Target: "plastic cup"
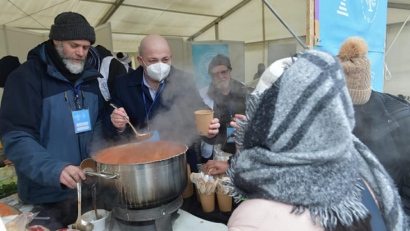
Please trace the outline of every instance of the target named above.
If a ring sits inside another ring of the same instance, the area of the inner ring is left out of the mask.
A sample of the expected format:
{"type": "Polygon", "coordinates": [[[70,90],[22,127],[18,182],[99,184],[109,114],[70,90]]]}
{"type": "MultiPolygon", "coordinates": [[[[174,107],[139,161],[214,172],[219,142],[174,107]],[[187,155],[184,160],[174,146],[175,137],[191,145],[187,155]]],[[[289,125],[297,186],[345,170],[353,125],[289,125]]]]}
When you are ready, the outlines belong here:
{"type": "Polygon", "coordinates": [[[203,211],[206,212],[213,212],[215,209],[215,193],[211,193],[211,195],[206,195],[200,194],[200,198],[203,211]]]}
{"type": "Polygon", "coordinates": [[[197,128],[198,134],[202,136],[206,136],[209,135],[209,127],[211,124],[212,119],[213,121],[214,111],[210,110],[197,110],[199,111],[195,111],[195,115],[197,128]]]}
{"type": "Polygon", "coordinates": [[[232,210],[232,197],[227,195],[228,194],[221,194],[217,193],[217,198],[219,209],[222,212],[228,212],[232,210]]]}

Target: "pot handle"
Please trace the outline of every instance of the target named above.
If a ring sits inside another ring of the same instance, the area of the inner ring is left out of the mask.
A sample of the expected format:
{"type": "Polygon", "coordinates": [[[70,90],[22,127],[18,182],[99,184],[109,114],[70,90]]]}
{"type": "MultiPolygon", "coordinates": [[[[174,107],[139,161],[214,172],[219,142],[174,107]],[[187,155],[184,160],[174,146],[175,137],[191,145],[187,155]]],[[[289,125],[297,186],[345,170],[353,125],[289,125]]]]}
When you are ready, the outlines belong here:
{"type": "Polygon", "coordinates": [[[95,176],[103,178],[109,180],[113,179],[117,179],[119,176],[119,174],[118,173],[114,174],[115,175],[109,174],[97,173],[89,171],[86,171],[85,174],[91,176],[95,176]]]}

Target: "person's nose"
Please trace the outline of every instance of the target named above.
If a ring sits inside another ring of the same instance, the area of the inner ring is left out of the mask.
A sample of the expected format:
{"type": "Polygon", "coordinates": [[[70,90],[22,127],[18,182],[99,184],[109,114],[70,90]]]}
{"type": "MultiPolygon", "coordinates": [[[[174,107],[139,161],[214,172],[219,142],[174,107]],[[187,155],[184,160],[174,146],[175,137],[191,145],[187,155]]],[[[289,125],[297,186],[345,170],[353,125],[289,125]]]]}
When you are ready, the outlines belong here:
{"type": "Polygon", "coordinates": [[[82,57],[84,56],[85,52],[85,50],[81,47],[76,50],[76,55],[82,57]]]}

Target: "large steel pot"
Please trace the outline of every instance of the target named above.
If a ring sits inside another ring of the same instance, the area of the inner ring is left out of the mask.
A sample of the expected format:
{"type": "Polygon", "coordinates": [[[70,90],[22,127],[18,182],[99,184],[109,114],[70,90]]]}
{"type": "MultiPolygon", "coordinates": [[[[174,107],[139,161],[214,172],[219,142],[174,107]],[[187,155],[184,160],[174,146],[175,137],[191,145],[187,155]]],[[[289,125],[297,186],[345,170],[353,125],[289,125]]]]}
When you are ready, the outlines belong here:
{"type": "Polygon", "coordinates": [[[127,144],[114,147],[103,150],[96,154],[93,158],[97,164],[96,173],[87,172],[88,175],[99,176],[98,187],[100,195],[106,194],[105,199],[111,200],[111,204],[118,204],[130,208],[148,208],[157,206],[173,200],[183,193],[187,185],[187,167],[186,156],[187,146],[177,143],[159,141],[161,142],[148,142],[127,144]]]}

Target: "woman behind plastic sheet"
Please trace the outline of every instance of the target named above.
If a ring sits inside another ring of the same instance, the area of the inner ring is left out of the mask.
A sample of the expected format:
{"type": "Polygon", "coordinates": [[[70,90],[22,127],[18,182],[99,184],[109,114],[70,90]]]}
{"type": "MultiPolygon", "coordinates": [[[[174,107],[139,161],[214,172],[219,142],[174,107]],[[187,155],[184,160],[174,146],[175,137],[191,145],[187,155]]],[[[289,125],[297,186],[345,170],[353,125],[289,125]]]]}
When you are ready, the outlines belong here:
{"type": "Polygon", "coordinates": [[[272,80],[264,81],[264,76],[275,70],[269,68],[262,77],[261,83],[266,85],[256,89],[247,102],[247,121],[237,121],[237,139],[238,151],[232,159],[227,172],[232,181],[233,195],[236,201],[247,198],[234,212],[228,223],[229,231],[272,230],[375,230],[404,231],[406,220],[397,191],[390,177],[371,152],[351,133],[354,127],[354,112],[341,66],[337,59],[331,55],[323,52],[312,50],[300,55],[271,86],[272,80]]]}

